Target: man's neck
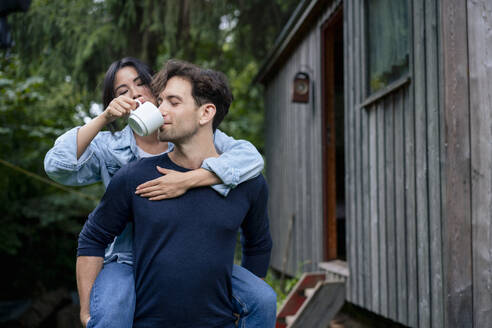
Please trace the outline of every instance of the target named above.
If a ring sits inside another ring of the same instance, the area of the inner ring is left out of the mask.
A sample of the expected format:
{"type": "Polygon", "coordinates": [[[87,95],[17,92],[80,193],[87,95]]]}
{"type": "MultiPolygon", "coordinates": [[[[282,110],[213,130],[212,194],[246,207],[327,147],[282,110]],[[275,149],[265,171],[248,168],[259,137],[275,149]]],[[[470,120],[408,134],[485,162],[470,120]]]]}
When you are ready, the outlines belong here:
{"type": "Polygon", "coordinates": [[[182,167],[190,169],[197,169],[201,167],[202,163],[206,158],[213,157],[220,157],[216,150],[213,141],[213,134],[211,130],[207,129],[201,129],[196,134],[184,140],[174,142],[175,147],[173,151],[169,153],[169,158],[175,163],[182,167]]]}
{"type": "Polygon", "coordinates": [[[148,136],[140,136],[134,133],[135,138],[137,146],[145,152],[153,155],[160,154],[164,152],[168,149],[168,143],[159,141],[157,137],[157,132],[155,132],[148,136]]]}

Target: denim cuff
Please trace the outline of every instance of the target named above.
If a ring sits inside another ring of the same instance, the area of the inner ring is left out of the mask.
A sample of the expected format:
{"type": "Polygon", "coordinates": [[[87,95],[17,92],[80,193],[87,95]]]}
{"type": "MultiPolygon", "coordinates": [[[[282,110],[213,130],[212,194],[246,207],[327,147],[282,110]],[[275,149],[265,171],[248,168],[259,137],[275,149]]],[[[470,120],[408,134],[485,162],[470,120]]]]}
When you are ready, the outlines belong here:
{"type": "Polygon", "coordinates": [[[238,185],[239,177],[235,169],[228,167],[222,163],[222,161],[217,158],[210,157],[204,160],[201,167],[205,169],[214,173],[222,180],[223,184],[217,184],[212,186],[212,188],[225,197],[227,196],[231,189],[238,185]]]}
{"type": "Polygon", "coordinates": [[[50,158],[54,164],[61,168],[71,170],[76,170],[86,162],[92,155],[92,151],[89,146],[80,157],[81,158],[77,159],[77,136],[80,125],[66,132],[56,140],[55,145],[52,150],[53,150],[53,154],[50,154],[50,158]]]}
{"type": "Polygon", "coordinates": [[[231,188],[233,188],[237,186],[239,182],[239,174],[238,170],[231,167],[225,164],[220,158],[211,157],[204,160],[202,164],[202,168],[212,171],[221,179],[223,183],[231,188]]]}

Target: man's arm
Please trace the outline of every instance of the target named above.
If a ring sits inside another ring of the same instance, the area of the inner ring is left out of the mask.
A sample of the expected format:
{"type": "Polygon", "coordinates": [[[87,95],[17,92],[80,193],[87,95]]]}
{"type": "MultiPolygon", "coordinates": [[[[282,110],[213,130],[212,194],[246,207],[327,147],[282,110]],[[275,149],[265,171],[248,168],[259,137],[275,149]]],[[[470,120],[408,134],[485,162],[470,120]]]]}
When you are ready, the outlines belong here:
{"type": "Polygon", "coordinates": [[[102,267],[105,249],[114,239],[114,237],[120,234],[132,217],[131,194],[128,190],[127,183],[127,167],[124,167],[114,176],[105,193],[100,203],[96,208],[89,216],[79,236],[77,256],[76,275],[81,308],[80,317],[83,324],[86,325],[89,318],[90,293],[95,280],[102,267]]]}
{"type": "Polygon", "coordinates": [[[260,187],[256,195],[254,195],[248,212],[241,226],[242,230],[241,240],[243,253],[242,260],[242,266],[261,278],[265,277],[268,269],[272,245],[272,241],[269,229],[269,222],[267,210],[268,190],[266,183],[263,176],[257,177],[260,187]]]}
{"type": "Polygon", "coordinates": [[[85,256],[78,256],[76,266],[76,271],[77,287],[79,296],[80,304],[80,320],[85,328],[90,317],[90,295],[92,287],[98,275],[102,268],[103,264],[103,258],[99,257],[85,256]]]}

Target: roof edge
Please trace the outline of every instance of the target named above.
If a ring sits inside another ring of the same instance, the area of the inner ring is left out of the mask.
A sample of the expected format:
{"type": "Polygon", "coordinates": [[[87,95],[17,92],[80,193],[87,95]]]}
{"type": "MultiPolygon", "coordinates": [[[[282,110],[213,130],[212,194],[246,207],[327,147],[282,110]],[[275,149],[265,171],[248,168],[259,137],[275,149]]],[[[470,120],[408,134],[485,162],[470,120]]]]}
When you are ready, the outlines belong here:
{"type": "Polygon", "coordinates": [[[287,48],[291,45],[299,31],[306,25],[307,19],[312,16],[319,7],[329,1],[326,0],[303,0],[297,7],[280,33],[275,42],[273,48],[261,66],[257,74],[254,78],[252,83],[255,84],[259,82],[263,83],[265,79],[269,74],[273,67],[287,48]]]}

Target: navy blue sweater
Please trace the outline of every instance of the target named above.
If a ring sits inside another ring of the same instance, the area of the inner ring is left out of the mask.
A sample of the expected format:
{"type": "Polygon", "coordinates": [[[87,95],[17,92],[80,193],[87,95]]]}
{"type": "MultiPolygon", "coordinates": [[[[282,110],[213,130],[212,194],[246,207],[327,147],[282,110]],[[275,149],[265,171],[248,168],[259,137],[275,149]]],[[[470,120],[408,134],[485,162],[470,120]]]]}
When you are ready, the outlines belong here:
{"type": "Polygon", "coordinates": [[[133,222],[134,248],[134,266],[137,298],[134,327],[235,327],[231,298],[231,275],[237,231],[241,226],[243,234],[243,266],[259,276],[265,276],[269,261],[272,244],[269,229],[267,210],[267,185],[262,175],[243,183],[231,191],[226,199],[209,187],[196,188],[177,198],[152,202],[134,193],[137,185],[162,175],[156,170],[156,165],[183,172],[188,170],[174,164],[165,154],[134,162],[119,170],[110,183],[104,196],[97,208],[91,213],[79,237],[78,256],[96,256],[103,257],[105,248],[124,228],[128,222],[133,222]]]}

